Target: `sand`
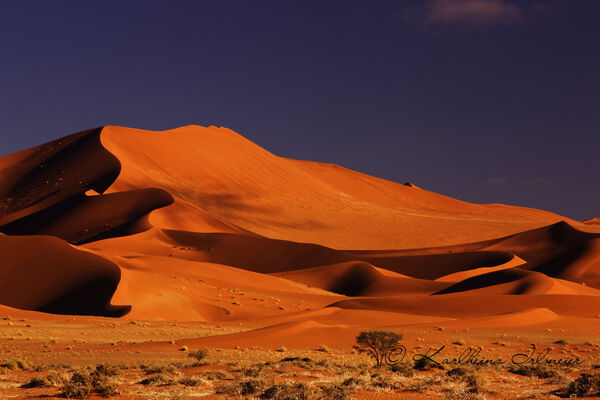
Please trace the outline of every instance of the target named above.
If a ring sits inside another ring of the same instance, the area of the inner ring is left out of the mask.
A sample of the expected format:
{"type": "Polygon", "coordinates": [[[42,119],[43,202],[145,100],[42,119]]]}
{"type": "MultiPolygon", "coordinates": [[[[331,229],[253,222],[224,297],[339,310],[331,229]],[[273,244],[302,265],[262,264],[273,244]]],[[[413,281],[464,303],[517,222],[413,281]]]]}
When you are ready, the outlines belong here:
{"type": "Polygon", "coordinates": [[[61,314],[162,321],[184,321],[236,327],[240,332],[206,338],[189,337],[188,345],[289,347],[350,346],[358,331],[374,327],[407,331],[428,326],[540,329],[546,324],[576,323],[597,330],[600,311],[600,230],[597,219],[581,222],[541,210],[497,204],[472,204],[431,192],[414,185],[405,185],[365,175],[336,165],[280,158],[227,128],[191,126],[160,132],[108,126],[65,137],[0,159],[0,245],[4,261],[0,267],[0,304],[37,321],[61,314]]]}

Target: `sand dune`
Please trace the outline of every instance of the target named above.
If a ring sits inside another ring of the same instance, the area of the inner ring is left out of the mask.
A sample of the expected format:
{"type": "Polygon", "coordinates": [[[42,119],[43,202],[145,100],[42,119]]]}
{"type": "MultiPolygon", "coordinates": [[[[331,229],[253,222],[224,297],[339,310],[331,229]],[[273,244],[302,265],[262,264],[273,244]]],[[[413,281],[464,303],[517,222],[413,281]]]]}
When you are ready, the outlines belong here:
{"type": "Polygon", "coordinates": [[[366,262],[352,261],[342,263],[304,269],[274,274],[274,275],[332,292],[349,296],[362,296],[396,294],[431,294],[449,285],[443,283],[427,280],[416,279],[389,271],[380,269],[366,262]]]}
{"type": "Polygon", "coordinates": [[[73,248],[57,238],[42,236],[31,236],[23,237],[2,235],[0,239],[0,251],[3,256],[2,267],[0,271],[0,303],[12,307],[61,314],[99,315],[106,316],[121,316],[129,312],[130,306],[111,306],[110,301],[119,283],[121,272],[117,265],[103,258],[73,248]]]}
{"type": "MultiPolygon", "coordinates": [[[[164,189],[174,197],[176,203],[184,202],[204,210],[224,221],[252,232],[272,238],[319,244],[338,249],[393,249],[437,246],[491,239],[565,220],[573,224],[582,224],[545,211],[499,205],[479,205],[467,203],[431,192],[372,177],[332,165],[284,159],[276,156],[227,128],[188,126],[168,131],[156,132],[110,126],[104,128],[101,136],[102,144],[120,160],[122,171],[110,190],[117,191],[152,187],[164,189]]],[[[190,224],[180,225],[172,220],[162,228],[177,230],[192,230],[190,224]]],[[[170,211],[164,209],[155,213],[157,218],[170,211]]]]}
{"type": "Polygon", "coordinates": [[[598,218],[593,218],[582,221],[584,224],[593,225],[600,225],[600,217],[596,217],[598,218]]]}
{"type": "Polygon", "coordinates": [[[189,126],[159,133],[111,126],[78,133],[40,146],[0,158],[0,247],[6,260],[0,267],[0,305],[50,313],[132,317],[151,320],[191,320],[234,325],[245,332],[189,341],[194,345],[315,346],[315,340],[332,347],[351,341],[360,329],[444,324],[456,326],[525,326],[569,317],[590,318],[600,314],[600,231],[595,220],[579,222],[544,211],[496,204],[486,205],[472,204],[437,194],[413,185],[394,183],[333,165],[278,157],[226,128],[189,126]]]}

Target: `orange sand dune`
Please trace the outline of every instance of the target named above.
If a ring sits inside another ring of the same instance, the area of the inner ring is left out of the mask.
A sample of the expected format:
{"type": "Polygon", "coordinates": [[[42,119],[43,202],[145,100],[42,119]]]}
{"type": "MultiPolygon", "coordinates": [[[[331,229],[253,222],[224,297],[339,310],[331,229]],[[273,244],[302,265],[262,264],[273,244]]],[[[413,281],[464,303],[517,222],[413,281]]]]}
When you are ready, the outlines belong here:
{"type": "Polygon", "coordinates": [[[476,296],[460,293],[432,296],[408,296],[392,298],[388,297],[375,297],[344,300],[331,304],[331,306],[349,309],[366,309],[382,311],[392,311],[410,314],[427,315],[458,319],[479,317],[502,314],[533,308],[547,308],[560,315],[587,317],[595,317],[600,309],[600,296],[552,294],[515,295],[489,294],[480,294],[476,296]]]}
{"type": "Polygon", "coordinates": [[[596,217],[598,218],[592,218],[587,220],[581,221],[585,224],[594,225],[600,225],[600,217],[596,217]]]}
{"type": "Polygon", "coordinates": [[[310,268],[274,274],[274,275],[332,292],[350,296],[362,296],[396,294],[431,294],[449,285],[439,282],[417,279],[377,268],[370,264],[365,262],[352,261],[343,263],[310,268]]]}
{"type": "MultiPolygon", "coordinates": [[[[532,209],[499,205],[479,205],[467,203],[424,190],[371,177],[336,166],[285,159],[275,156],[227,128],[188,126],[168,131],[156,132],[110,126],[103,129],[101,139],[104,146],[119,159],[123,170],[110,190],[128,190],[151,187],[161,188],[173,195],[177,203],[183,201],[206,211],[226,222],[265,236],[299,242],[315,243],[335,248],[358,249],[392,249],[436,246],[490,239],[564,220],[576,225],[581,223],[553,214],[532,209]]],[[[163,228],[178,230],[191,230],[189,223],[184,226],[170,220],[163,228]]],[[[164,208],[154,213],[153,218],[161,218],[170,211],[164,208]]]]}
{"type": "Polygon", "coordinates": [[[110,300],[120,280],[120,269],[110,261],[86,252],[78,251],[57,238],[38,236],[17,237],[2,235],[0,239],[0,252],[4,256],[0,273],[0,303],[12,307],[61,314],[101,315],[106,316],[121,316],[128,313],[130,306],[110,306],[110,300]]]}
{"type": "Polygon", "coordinates": [[[187,126],[162,133],[110,126],[71,135],[0,159],[0,244],[5,260],[0,266],[0,305],[49,313],[121,316],[151,320],[191,320],[233,325],[243,333],[190,340],[189,345],[234,346],[314,346],[316,341],[333,347],[350,341],[362,329],[420,326],[435,323],[462,326],[525,326],[569,317],[592,318],[600,314],[600,230],[594,220],[579,222],[540,210],[495,204],[471,204],[419,188],[368,176],[336,165],[280,158],[227,128],[187,126]]]}

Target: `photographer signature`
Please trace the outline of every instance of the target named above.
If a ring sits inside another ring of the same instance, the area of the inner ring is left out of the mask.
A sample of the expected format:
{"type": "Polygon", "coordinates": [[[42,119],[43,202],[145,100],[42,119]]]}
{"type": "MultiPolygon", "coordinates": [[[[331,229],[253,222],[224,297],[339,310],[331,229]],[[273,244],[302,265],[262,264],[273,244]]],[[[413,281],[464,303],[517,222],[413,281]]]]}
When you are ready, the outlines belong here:
{"type": "MultiPolygon", "coordinates": [[[[417,353],[413,356],[413,361],[418,362],[429,362],[436,365],[470,365],[474,366],[497,365],[503,364],[507,361],[500,358],[488,358],[482,355],[483,347],[470,347],[466,349],[457,357],[443,358],[443,351],[446,346],[444,345],[436,349],[431,347],[425,354],[417,353]]],[[[552,358],[550,354],[552,350],[548,347],[539,352],[536,345],[532,344],[528,353],[515,353],[510,359],[511,363],[517,365],[527,364],[534,365],[546,365],[561,366],[565,367],[582,364],[584,362],[578,358],[565,357],[563,358],[552,358]]]]}

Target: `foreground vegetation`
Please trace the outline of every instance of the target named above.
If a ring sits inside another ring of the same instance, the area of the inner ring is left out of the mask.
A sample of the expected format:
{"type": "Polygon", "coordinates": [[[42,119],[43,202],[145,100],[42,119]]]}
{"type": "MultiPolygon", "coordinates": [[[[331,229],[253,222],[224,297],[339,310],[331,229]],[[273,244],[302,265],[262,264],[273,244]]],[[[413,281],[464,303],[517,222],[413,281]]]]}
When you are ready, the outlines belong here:
{"type": "Polygon", "coordinates": [[[231,362],[223,365],[206,362],[210,352],[204,349],[188,350],[189,362],[164,365],[105,365],[76,369],[65,367],[32,367],[22,360],[9,360],[0,369],[3,374],[19,373],[30,377],[20,383],[20,390],[29,397],[39,396],[83,399],[93,396],[110,397],[126,395],[130,398],[171,398],[180,399],[213,395],[221,399],[326,400],[342,400],[355,398],[362,392],[385,392],[423,394],[425,398],[485,398],[490,395],[502,393],[502,381],[507,382],[514,388],[519,385],[529,387],[532,383],[540,388],[538,395],[565,397],[600,396],[600,374],[592,370],[498,367],[475,368],[461,367],[445,369],[413,363],[401,363],[391,366],[376,367],[365,357],[364,362],[349,364],[334,362],[335,358],[323,352],[315,352],[324,356],[321,360],[282,354],[280,360],[257,363],[231,362]]]}

